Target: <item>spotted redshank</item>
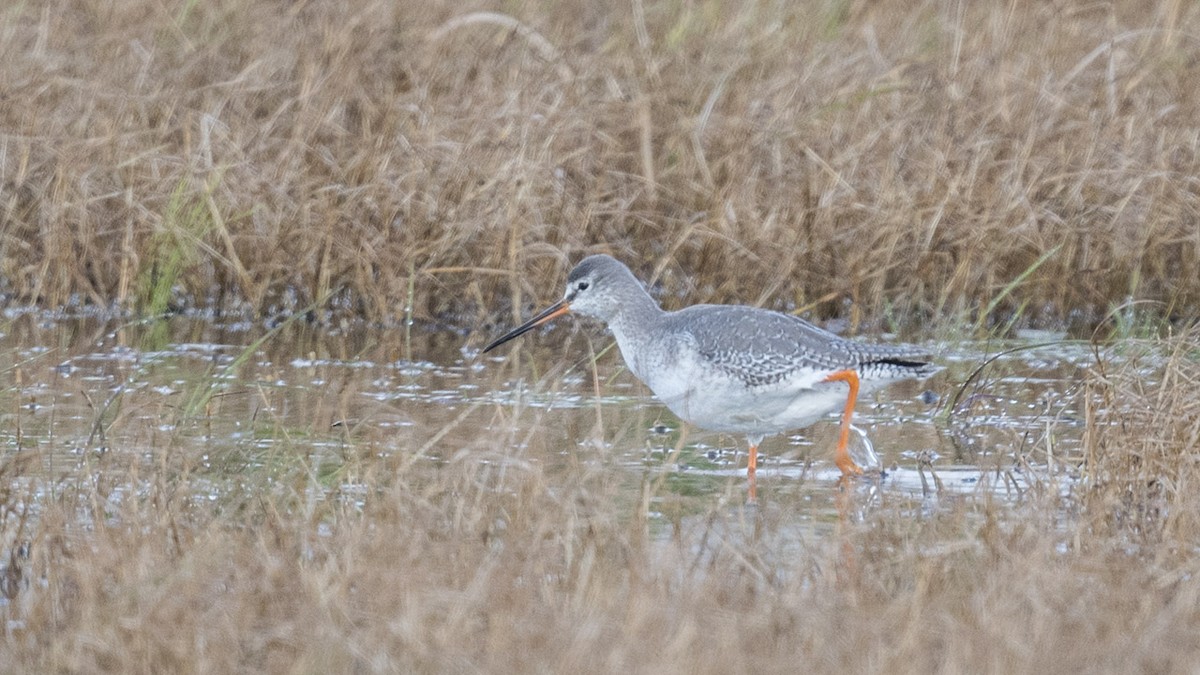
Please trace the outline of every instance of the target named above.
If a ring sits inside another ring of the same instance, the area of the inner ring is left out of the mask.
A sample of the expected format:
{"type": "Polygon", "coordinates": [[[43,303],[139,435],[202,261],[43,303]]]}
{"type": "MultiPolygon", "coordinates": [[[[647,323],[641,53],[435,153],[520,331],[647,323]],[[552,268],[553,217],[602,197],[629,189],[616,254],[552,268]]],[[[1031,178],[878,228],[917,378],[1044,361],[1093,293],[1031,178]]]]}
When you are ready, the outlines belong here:
{"type": "Polygon", "coordinates": [[[582,260],[569,274],[564,298],[483,348],[485,353],[559,316],[572,312],[597,318],[611,328],[628,368],[678,417],[704,429],[745,435],[749,444],[748,473],[753,491],[758,447],[764,436],[807,426],[841,406],[843,410],[834,461],[845,478],[863,473],[848,452],[851,421],[858,394],[894,381],[925,377],[936,370],[924,352],[914,347],[868,344],[845,339],[792,315],[739,305],[696,305],[677,311],[663,311],[624,264],[607,255],[593,255],[582,260]]]}

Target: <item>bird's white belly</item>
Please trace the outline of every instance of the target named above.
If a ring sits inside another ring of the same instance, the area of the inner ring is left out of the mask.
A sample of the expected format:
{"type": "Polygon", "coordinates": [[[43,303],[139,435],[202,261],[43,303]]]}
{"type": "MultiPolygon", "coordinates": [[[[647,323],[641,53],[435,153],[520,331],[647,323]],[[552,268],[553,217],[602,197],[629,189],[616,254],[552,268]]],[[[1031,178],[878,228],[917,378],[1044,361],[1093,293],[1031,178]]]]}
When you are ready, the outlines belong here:
{"type": "Polygon", "coordinates": [[[772,434],[808,426],[845,404],[849,388],[844,383],[823,383],[827,373],[815,372],[772,385],[748,387],[740,380],[712,369],[695,367],[680,362],[679,367],[653,372],[645,381],[658,398],[679,417],[703,429],[750,435],[772,434]]]}

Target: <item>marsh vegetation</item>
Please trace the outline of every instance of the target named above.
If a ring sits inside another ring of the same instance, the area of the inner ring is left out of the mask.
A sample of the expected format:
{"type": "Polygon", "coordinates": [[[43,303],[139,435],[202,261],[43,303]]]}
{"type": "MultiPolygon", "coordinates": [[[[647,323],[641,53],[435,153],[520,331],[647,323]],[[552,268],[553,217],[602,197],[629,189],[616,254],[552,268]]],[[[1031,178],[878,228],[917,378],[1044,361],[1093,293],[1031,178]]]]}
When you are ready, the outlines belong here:
{"type": "Polygon", "coordinates": [[[19,672],[475,672],[581,671],[1193,672],[1200,626],[1200,335],[1195,327],[1200,290],[1200,8],[1183,2],[1050,3],[653,1],[468,4],[453,2],[40,2],[0,7],[0,353],[0,670],[19,672]],[[859,422],[888,472],[838,491],[828,459],[832,422],[768,441],[757,506],[747,507],[735,440],[682,427],[630,376],[602,332],[567,322],[496,358],[477,354],[493,330],[556,296],[569,265],[592,251],[621,257],[670,309],[695,302],[738,302],[798,313],[847,334],[924,343],[947,369],[925,384],[895,386],[862,406],[859,422]]]}

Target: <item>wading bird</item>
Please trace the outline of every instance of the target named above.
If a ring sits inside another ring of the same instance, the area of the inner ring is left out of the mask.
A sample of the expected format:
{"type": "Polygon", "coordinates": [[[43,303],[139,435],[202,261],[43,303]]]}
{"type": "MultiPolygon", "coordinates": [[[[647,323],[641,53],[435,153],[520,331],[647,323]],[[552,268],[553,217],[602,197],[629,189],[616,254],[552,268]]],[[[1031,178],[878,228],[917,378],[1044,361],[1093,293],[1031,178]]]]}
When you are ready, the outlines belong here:
{"type": "Polygon", "coordinates": [[[758,446],[765,436],[809,425],[840,407],[844,407],[834,461],[845,477],[863,473],[848,452],[851,419],[860,389],[871,390],[893,381],[924,377],[936,371],[925,352],[912,347],[869,344],[845,339],[794,316],[764,309],[735,305],[694,305],[678,311],[663,311],[624,264],[607,255],[593,255],[582,260],[569,274],[564,298],[483,348],[485,353],[569,311],[597,318],[611,329],[628,368],[678,417],[703,429],[745,435],[749,444],[748,473],[753,498],[758,446]]]}

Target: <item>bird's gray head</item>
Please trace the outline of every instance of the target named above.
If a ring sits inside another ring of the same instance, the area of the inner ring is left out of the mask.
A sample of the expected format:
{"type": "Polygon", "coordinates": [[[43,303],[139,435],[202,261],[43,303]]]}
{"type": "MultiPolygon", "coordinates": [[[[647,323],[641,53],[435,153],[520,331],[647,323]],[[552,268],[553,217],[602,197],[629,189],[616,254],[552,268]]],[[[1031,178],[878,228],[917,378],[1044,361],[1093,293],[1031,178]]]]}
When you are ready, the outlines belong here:
{"type": "Polygon", "coordinates": [[[627,289],[643,290],[641,285],[625,265],[612,257],[600,254],[587,257],[578,263],[569,274],[563,301],[569,305],[571,311],[596,318],[607,323],[611,322],[620,311],[627,289]]]}
{"type": "Polygon", "coordinates": [[[638,281],[624,264],[607,255],[593,255],[582,260],[569,274],[565,293],[563,299],[547,308],[516,328],[484,347],[485,353],[555,318],[570,312],[574,312],[600,319],[616,331],[620,329],[616,323],[623,309],[657,307],[638,281]]]}

